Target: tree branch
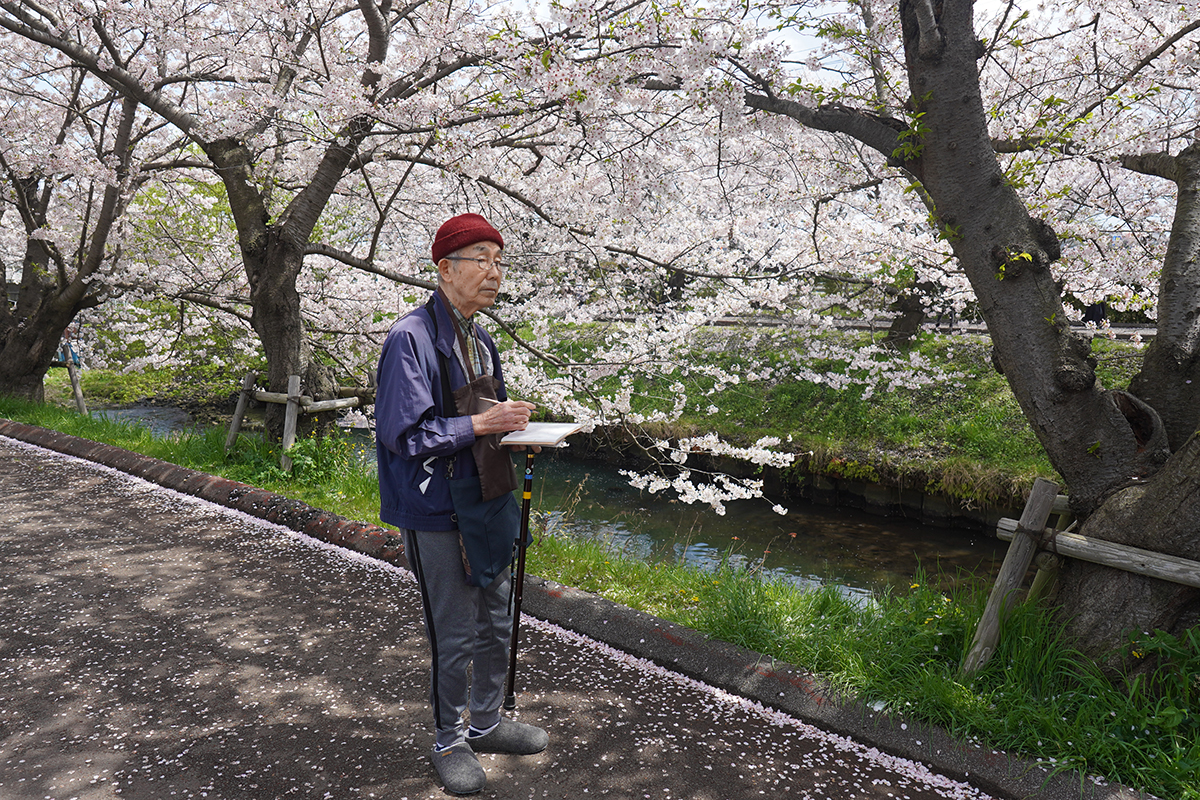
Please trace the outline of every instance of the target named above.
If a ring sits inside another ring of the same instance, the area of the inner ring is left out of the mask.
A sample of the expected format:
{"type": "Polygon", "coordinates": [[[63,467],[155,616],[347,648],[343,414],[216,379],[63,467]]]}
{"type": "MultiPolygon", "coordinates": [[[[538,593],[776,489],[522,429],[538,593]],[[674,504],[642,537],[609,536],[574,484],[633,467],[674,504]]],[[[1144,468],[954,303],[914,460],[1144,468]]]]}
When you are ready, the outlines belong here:
{"type": "Polygon", "coordinates": [[[102,68],[97,57],[81,45],[52,34],[50,30],[27,22],[24,15],[20,14],[15,3],[6,2],[0,4],[12,17],[0,16],[0,26],[22,37],[57,50],[119,92],[136,100],[183,131],[195,136],[198,126],[196,119],[156,91],[147,88],[134,76],[120,67],[102,68]]]}
{"type": "Polygon", "coordinates": [[[1200,30],[1200,18],[1182,28],[1174,34],[1164,39],[1161,45],[1148,53],[1118,81],[1103,89],[1102,96],[1087,106],[1074,118],[1078,121],[1084,119],[1113,95],[1118,89],[1127,84],[1161,55],[1191,33],[1200,30]]]}
{"type": "Polygon", "coordinates": [[[945,48],[945,39],[941,30],[934,11],[932,0],[912,0],[912,6],[919,26],[918,53],[921,59],[929,60],[937,58],[945,48]]]}
{"type": "Polygon", "coordinates": [[[1126,169],[1143,174],[1160,177],[1174,182],[1178,181],[1177,159],[1167,153],[1148,153],[1146,154],[1126,154],[1119,156],[1119,163],[1126,169]]]}
{"type": "Polygon", "coordinates": [[[367,63],[360,78],[361,85],[367,88],[374,88],[382,77],[380,72],[372,65],[382,65],[387,56],[388,46],[388,26],[383,14],[372,0],[359,0],[358,6],[364,20],[368,35],[368,42],[367,63]]]}
{"type": "Polygon", "coordinates": [[[907,129],[907,125],[893,118],[855,109],[839,104],[828,104],[813,108],[789,99],[746,92],[744,103],[753,110],[788,116],[806,127],[821,131],[846,134],[880,153],[894,166],[903,166],[913,171],[916,161],[897,163],[894,154],[900,143],[899,133],[907,129]]]}
{"type": "Polygon", "coordinates": [[[436,289],[436,283],[428,280],[410,277],[376,265],[372,259],[361,258],[347,252],[322,243],[310,242],[305,249],[305,255],[319,255],[327,257],[358,270],[381,276],[391,281],[416,287],[431,290],[436,289]]]}
{"type": "Polygon", "coordinates": [[[248,325],[252,325],[252,314],[228,305],[205,295],[191,291],[182,291],[169,296],[185,301],[217,310],[240,319],[248,325]]]}
{"type": "Polygon", "coordinates": [[[174,292],[164,292],[161,284],[136,281],[123,281],[112,283],[113,288],[123,292],[134,291],[175,300],[180,300],[214,309],[226,313],[251,325],[251,314],[227,303],[231,301],[248,305],[250,301],[239,298],[216,299],[210,295],[193,290],[187,289],[174,292]]]}
{"type": "Polygon", "coordinates": [[[73,290],[74,301],[83,295],[85,281],[101,267],[108,247],[109,234],[116,219],[121,213],[121,197],[128,174],[131,157],[130,142],[138,104],[135,99],[125,96],[121,105],[121,116],[113,142],[112,152],[116,157],[118,162],[115,179],[106,185],[101,209],[91,239],[91,245],[86,258],[78,270],[78,288],[73,290]]]}
{"type": "Polygon", "coordinates": [[[568,369],[570,364],[533,346],[518,334],[515,328],[507,323],[499,317],[490,308],[479,311],[494,321],[513,341],[536,357],[559,368],[568,369]]]}

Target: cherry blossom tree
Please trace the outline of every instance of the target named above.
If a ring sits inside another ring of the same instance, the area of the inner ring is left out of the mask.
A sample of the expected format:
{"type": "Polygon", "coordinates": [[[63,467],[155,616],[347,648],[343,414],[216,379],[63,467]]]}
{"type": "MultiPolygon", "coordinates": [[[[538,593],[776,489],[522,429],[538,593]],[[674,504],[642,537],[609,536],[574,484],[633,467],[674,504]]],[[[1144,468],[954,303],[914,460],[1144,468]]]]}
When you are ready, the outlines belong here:
{"type": "MultiPolygon", "coordinates": [[[[714,86],[733,47],[745,65],[771,67],[780,53],[737,5],[716,9],[552,4],[537,20],[494,7],[377,6],[227,10],[216,4],[201,15],[168,3],[96,8],[16,3],[0,23],[44,58],[67,59],[169,123],[181,137],[172,155],[134,164],[133,171],[156,170],[162,181],[132,202],[124,290],[156,291],[249,321],[262,341],[273,387],[300,372],[310,394],[330,393],[333,373],[366,375],[388,321],[411,307],[432,276],[419,266],[438,222],[458,210],[483,210],[518,235],[508,249],[521,264],[509,277],[502,320],[537,321],[533,339],[509,355],[514,386],[551,408],[602,424],[649,425],[677,415],[688,394],[649,416],[630,410],[638,381],[672,386],[691,369],[719,387],[765,371],[755,366],[693,369],[681,361],[681,347],[712,319],[758,310],[784,311],[819,333],[831,308],[858,315],[887,293],[878,276],[902,261],[905,247],[928,249],[935,239],[919,227],[920,216],[892,210],[889,223],[875,222],[862,208],[896,208],[900,185],[873,176],[847,191],[841,173],[864,162],[860,154],[803,131],[747,118],[736,81],[714,86]],[[549,319],[604,320],[607,342],[583,364],[545,358],[549,319]],[[216,233],[195,230],[222,209],[233,221],[243,276],[236,276],[216,233]],[[146,210],[162,196],[180,210],[177,221],[146,210]],[[690,75],[666,93],[655,75],[690,75]],[[879,240],[866,259],[852,232],[879,240]],[[187,239],[212,239],[201,250],[182,241],[187,239]]],[[[882,377],[870,348],[833,353],[852,364],[845,375],[825,376],[796,359],[790,371],[770,378],[815,377],[836,383],[882,377]]],[[[694,489],[689,475],[670,481],[685,499],[720,504],[758,491],[755,483],[721,477],[694,489]]],[[[676,461],[701,450],[786,462],[791,455],[698,439],[680,445],[657,442],[676,461]]],[[[165,359],[169,342],[194,333],[181,325],[157,331],[143,323],[137,338],[154,343],[146,359],[165,359]]],[[[116,324],[107,317],[107,330],[136,331],[132,319],[116,324]]]]}
{"type": "Polygon", "coordinates": [[[87,76],[84,71],[61,65],[44,70],[32,69],[11,53],[4,60],[3,112],[0,118],[0,229],[3,233],[5,286],[12,293],[0,307],[0,393],[40,401],[44,374],[58,354],[64,333],[80,311],[97,306],[109,296],[107,279],[120,259],[119,222],[131,191],[129,158],[144,136],[137,126],[137,106],[87,76]]]}
{"type": "MultiPolygon", "coordinates": [[[[485,4],[415,3],[403,6],[363,1],[353,5],[211,4],[201,7],[166,2],[138,4],[10,3],[0,7],[7,41],[23,41],[26,51],[67,60],[172,126],[182,136],[170,166],[185,171],[205,170],[223,186],[236,231],[253,327],[265,351],[271,388],[281,390],[292,373],[301,375],[308,395],[331,396],[335,381],[330,358],[317,358],[302,309],[307,257],[324,258],[409,285],[428,286],[429,281],[386,266],[394,252],[421,253],[437,222],[456,206],[523,209],[513,214],[537,213],[554,228],[570,230],[571,191],[589,190],[579,182],[555,189],[549,181],[572,184],[570,171],[547,175],[541,150],[577,148],[578,159],[591,160],[590,127],[612,111],[604,102],[623,93],[622,77],[638,74],[640,58],[657,58],[655,44],[667,37],[686,43],[674,50],[699,63],[716,55],[688,42],[686,14],[641,2],[624,7],[558,8],[549,20],[534,22],[523,13],[485,4]],[[550,202],[528,195],[522,184],[535,184],[558,199],[550,202]]],[[[625,131],[628,142],[653,134],[656,121],[639,131],[633,121],[625,131]]],[[[281,416],[268,414],[268,425],[278,429],[281,416]]]]}
{"type": "MultiPolygon", "coordinates": [[[[1198,9],[1190,2],[1041,7],[1031,16],[1009,2],[978,21],[971,1],[902,0],[896,7],[871,9],[865,0],[822,24],[844,80],[829,87],[811,79],[787,82],[773,75],[750,75],[745,84],[749,108],[854,139],[907,178],[930,212],[930,221],[970,284],[994,344],[994,359],[1067,487],[1086,534],[1192,559],[1200,558],[1199,518],[1200,382],[1194,382],[1197,358],[1197,223],[1196,206],[1198,9]],[[1071,329],[1063,291],[1142,307],[1158,317],[1159,332],[1132,387],[1099,386],[1088,339],[1071,329]],[[1177,196],[1173,211],[1162,198],[1177,196]]],[[[1063,570],[1059,600],[1071,632],[1096,657],[1110,656],[1129,630],[1185,630],[1200,621],[1200,596],[1196,590],[1077,562],[1063,570]]]]}

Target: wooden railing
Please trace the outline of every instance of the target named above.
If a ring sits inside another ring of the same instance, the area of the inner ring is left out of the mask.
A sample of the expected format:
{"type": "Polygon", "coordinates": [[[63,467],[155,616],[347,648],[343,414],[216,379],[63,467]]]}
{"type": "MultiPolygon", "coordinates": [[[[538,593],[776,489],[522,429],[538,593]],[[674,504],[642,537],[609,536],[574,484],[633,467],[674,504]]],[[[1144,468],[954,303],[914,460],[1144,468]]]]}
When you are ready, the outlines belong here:
{"type": "Polygon", "coordinates": [[[1064,556],[1184,585],[1200,588],[1200,562],[1154,552],[1073,533],[1067,497],[1058,494],[1058,485],[1044,479],[1037,479],[1020,520],[1000,519],[997,525],[997,538],[1011,542],[962,667],[964,674],[970,674],[983,667],[994,653],[1003,620],[1016,601],[1020,586],[1031,562],[1039,567],[1027,596],[1027,601],[1036,601],[1048,591],[1055,578],[1064,556]],[[1051,515],[1057,515],[1057,523],[1051,527],[1046,527],[1051,515]]]}
{"type": "Polygon", "coordinates": [[[291,470],[292,462],[286,451],[294,445],[299,414],[304,413],[317,413],[355,407],[369,403],[361,394],[361,390],[353,387],[339,387],[339,392],[351,395],[328,400],[317,400],[300,394],[301,380],[299,375],[289,376],[287,393],[272,392],[255,389],[258,372],[250,372],[244,377],[225,445],[226,453],[233,446],[242,423],[250,398],[262,402],[283,404],[287,405],[281,444],[281,467],[287,471],[291,470]]]}

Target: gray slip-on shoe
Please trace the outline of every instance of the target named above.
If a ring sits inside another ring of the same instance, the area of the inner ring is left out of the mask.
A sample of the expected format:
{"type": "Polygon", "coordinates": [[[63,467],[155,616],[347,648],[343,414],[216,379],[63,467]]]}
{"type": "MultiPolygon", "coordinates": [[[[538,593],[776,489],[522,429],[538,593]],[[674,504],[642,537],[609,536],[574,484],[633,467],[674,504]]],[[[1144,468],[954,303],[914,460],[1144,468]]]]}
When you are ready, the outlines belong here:
{"type": "Polygon", "coordinates": [[[537,727],[502,717],[499,724],[489,733],[479,736],[468,736],[467,741],[473,751],[484,753],[498,753],[522,755],[530,755],[543,751],[548,745],[549,737],[546,731],[537,727]]]}
{"type": "Polygon", "coordinates": [[[439,752],[435,751],[432,755],[432,760],[439,777],[448,792],[458,795],[475,794],[486,787],[486,773],[469,745],[461,743],[439,752]]]}

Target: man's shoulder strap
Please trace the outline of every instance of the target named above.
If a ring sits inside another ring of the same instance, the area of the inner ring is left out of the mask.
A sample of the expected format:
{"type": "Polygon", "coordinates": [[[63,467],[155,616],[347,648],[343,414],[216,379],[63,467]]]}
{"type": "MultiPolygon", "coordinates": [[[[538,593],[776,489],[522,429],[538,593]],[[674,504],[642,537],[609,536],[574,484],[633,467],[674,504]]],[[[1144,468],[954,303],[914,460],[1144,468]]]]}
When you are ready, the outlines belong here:
{"type": "Polygon", "coordinates": [[[436,311],[436,294],[431,294],[428,300],[423,306],[424,310],[427,312],[432,322],[435,342],[436,340],[438,329],[438,325],[436,311]]]}
{"type": "Polygon", "coordinates": [[[436,295],[431,295],[423,307],[428,314],[432,323],[434,348],[438,362],[438,371],[440,375],[442,388],[442,415],[447,417],[458,416],[457,410],[453,398],[453,392],[450,385],[449,372],[449,364],[446,357],[437,346],[438,328],[436,301],[436,295]]]}

